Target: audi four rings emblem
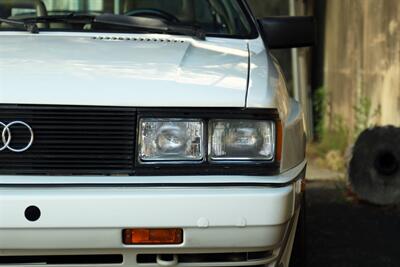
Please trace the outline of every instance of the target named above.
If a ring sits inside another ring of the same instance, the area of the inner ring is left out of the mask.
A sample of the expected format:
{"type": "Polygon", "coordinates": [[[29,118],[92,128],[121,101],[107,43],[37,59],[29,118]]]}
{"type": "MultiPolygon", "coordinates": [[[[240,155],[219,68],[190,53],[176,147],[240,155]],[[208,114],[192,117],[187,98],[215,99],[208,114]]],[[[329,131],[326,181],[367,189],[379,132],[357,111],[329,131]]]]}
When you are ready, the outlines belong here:
{"type": "MultiPolygon", "coordinates": [[[[27,150],[32,146],[34,139],[34,133],[30,125],[22,121],[14,121],[7,124],[0,122],[0,125],[4,127],[3,128],[1,135],[1,140],[3,144],[0,148],[0,151],[6,150],[6,149],[13,152],[19,153],[23,152],[27,150]],[[18,125],[24,127],[28,130],[30,134],[30,138],[28,143],[21,148],[12,148],[11,144],[13,137],[11,126],[16,126],[18,125]]],[[[1,146],[1,141],[0,144],[1,146]]]]}

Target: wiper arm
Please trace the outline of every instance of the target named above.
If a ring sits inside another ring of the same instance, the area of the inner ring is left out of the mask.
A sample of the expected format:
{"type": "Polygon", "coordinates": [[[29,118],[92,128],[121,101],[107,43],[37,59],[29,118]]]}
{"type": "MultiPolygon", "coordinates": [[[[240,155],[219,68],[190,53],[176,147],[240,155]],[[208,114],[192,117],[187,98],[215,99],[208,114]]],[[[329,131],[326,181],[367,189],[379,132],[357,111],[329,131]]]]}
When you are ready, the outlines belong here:
{"type": "Polygon", "coordinates": [[[91,23],[95,16],[91,15],[78,15],[74,13],[70,13],[66,15],[44,16],[30,17],[19,20],[11,19],[0,18],[0,22],[5,23],[19,27],[23,28],[32,33],[39,33],[39,29],[36,23],[57,22],[65,22],[72,23],[70,22],[79,23],[91,23]]]}
{"type": "Polygon", "coordinates": [[[65,15],[55,15],[45,16],[31,17],[23,19],[24,22],[34,23],[38,23],[43,22],[43,23],[50,22],[57,22],[78,23],[91,23],[95,17],[94,15],[78,14],[77,14],[73,12],[65,15]]]}
{"type": "Polygon", "coordinates": [[[119,26],[142,30],[159,31],[165,33],[176,33],[193,36],[202,40],[205,40],[206,35],[204,31],[200,28],[189,26],[179,25],[173,24],[175,25],[167,24],[162,20],[150,18],[120,15],[106,14],[94,16],[92,23],[104,24],[109,25],[119,26]]]}
{"type": "Polygon", "coordinates": [[[105,14],[94,16],[96,15],[90,15],[70,13],[70,14],[65,15],[43,16],[26,18],[22,20],[18,20],[4,19],[0,18],[0,22],[11,24],[20,27],[22,27],[32,33],[39,33],[39,29],[35,23],[45,22],[60,21],[70,23],[83,23],[100,24],[124,27],[147,31],[156,31],[164,33],[177,33],[192,36],[205,41],[206,34],[201,28],[190,26],[175,24],[168,24],[162,20],[153,18],[138,17],[121,15],[105,14]]]}
{"type": "Polygon", "coordinates": [[[0,18],[0,22],[8,24],[22,28],[33,34],[35,34],[39,33],[39,29],[36,24],[37,23],[31,22],[27,22],[16,20],[10,19],[0,18]]]}

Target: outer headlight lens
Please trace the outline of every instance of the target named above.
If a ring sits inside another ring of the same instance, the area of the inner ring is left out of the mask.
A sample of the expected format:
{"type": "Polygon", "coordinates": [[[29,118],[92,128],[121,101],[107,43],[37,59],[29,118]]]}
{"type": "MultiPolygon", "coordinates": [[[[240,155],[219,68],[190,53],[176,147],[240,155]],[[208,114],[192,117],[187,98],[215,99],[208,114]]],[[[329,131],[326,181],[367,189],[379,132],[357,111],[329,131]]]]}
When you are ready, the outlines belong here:
{"type": "Polygon", "coordinates": [[[139,127],[139,159],[144,162],[177,161],[201,161],[204,157],[204,124],[202,120],[180,119],[141,119],[139,127]]]}
{"type": "Polygon", "coordinates": [[[274,122],[270,121],[244,120],[212,120],[210,123],[210,155],[212,160],[216,161],[243,160],[258,160],[271,161],[274,159],[275,145],[275,126],[274,122]]]}

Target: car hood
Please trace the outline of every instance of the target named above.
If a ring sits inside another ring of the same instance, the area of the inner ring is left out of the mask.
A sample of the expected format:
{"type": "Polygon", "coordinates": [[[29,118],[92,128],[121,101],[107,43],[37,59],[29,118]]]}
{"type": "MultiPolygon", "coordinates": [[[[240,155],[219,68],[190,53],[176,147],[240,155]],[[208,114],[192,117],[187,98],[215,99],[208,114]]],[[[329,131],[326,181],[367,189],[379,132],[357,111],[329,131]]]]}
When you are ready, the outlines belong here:
{"type": "Polygon", "coordinates": [[[247,43],[241,40],[223,41],[216,38],[205,41],[196,40],[192,38],[162,35],[123,35],[119,34],[107,35],[46,33],[35,35],[27,33],[0,33],[0,103],[29,104],[99,105],[150,107],[245,107],[249,64],[247,43]]]}

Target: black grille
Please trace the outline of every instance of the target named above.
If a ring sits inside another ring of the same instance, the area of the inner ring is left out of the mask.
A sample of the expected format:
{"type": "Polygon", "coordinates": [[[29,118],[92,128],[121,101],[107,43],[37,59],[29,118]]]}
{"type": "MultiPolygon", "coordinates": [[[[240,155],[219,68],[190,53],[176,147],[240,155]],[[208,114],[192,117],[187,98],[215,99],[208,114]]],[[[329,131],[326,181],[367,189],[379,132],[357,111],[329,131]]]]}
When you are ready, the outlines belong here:
{"type": "MultiPolygon", "coordinates": [[[[91,107],[40,106],[0,105],[0,122],[7,124],[14,121],[22,121],[30,125],[34,132],[34,141],[32,145],[27,151],[20,153],[13,152],[7,149],[0,152],[0,174],[52,174],[56,175],[99,174],[103,175],[132,174],[134,169],[134,161],[136,122],[136,110],[131,108],[91,107]]],[[[19,124],[11,127],[12,139],[10,146],[17,149],[24,147],[29,141],[30,134],[26,127],[19,124]]],[[[5,128],[0,126],[1,131],[5,128]]],[[[0,143],[3,147],[3,142],[0,143]]]]}

